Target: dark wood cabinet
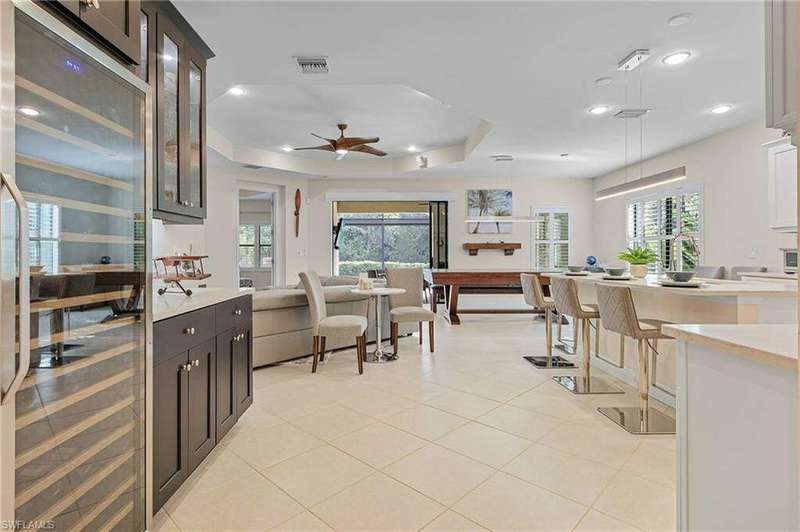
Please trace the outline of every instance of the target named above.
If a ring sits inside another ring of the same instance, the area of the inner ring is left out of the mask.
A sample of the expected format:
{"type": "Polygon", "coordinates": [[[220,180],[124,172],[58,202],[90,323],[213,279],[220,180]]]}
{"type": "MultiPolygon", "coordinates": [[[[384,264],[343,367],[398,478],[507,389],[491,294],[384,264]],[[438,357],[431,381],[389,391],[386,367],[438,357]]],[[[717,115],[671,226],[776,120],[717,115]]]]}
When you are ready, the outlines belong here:
{"type": "Polygon", "coordinates": [[[235,371],[237,348],[235,339],[238,334],[234,329],[230,329],[217,336],[217,381],[216,399],[217,417],[216,421],[217,441],[221,440],[234,425],[238,419],[235,384],[235,371]]]}
{"type": "Polygon", "coordinates": [[[77,22],[76,26],[101,40],[105,46],[113,51],[128,63],[138,64],[140,55],[140,29],[139,24],[140,0],[50,0],[49,4],[53,7],[70,16],[77,22]]]}
{"type": "Polygon", "coordinates": [[[251,331],[252,327],[252,296],[246,295],[211,306],[156,322],[154,326],[154,475],[155,482],[154,507],[157,511],[197,467],[252,403],[253,395],[251,331]]]}
{"type": "Polygon", "coordinates": [[[154,462],[154,501],[156,509],[160,508],[185,480],[190,474],[188,440],[188,403],[189,373],[187,369],[188,359],[186,351],[171,356],[154,365],[153,379],[154,393],[154,433],[158,435],[155,445],[154,462]]]}
{"type": "Polygon", "coordinates": [[[214,54],[170,3],[146,1],[141,5],[141,18],[147,22],[147,51],[140,54],[147,57],[148,68],[140,71],[139,75],[150,82],[155,90],[155,146],[154,217],[175,223],[201,223],[206,216],[206,63],[214,54]]]}
{"type": "Polygon", "coordinates": [[[253,386],[251,329],[249,328],[241,331],[235,345],[234,370],[234,375],[236,408],[237,418],[241,416],[253,402],[253,386]]]}

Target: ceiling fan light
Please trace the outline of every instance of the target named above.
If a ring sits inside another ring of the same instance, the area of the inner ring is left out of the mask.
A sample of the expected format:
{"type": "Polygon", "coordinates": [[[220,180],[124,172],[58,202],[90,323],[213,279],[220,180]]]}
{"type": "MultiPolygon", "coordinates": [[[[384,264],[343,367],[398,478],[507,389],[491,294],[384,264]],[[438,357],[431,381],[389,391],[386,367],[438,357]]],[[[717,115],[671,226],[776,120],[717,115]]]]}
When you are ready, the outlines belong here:
{"type": "Polygon", "coordinates": [[[348,153],[348,150],[344,149],[339,149],[335,150],[335,152],[340,155],[344,155],[348,153]]]}

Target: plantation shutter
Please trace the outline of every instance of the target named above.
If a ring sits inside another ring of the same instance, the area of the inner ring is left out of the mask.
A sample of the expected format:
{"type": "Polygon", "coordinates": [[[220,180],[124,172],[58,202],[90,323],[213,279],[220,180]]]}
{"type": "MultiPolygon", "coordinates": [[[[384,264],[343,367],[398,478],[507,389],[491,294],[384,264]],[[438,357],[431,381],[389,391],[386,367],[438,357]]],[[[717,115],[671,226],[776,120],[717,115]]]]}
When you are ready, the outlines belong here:
{"type": "Polygon", "coordinates": [[[570,233],[569,222],[569,213],[556,210],[536,211],[536,215],[542,217],[543,221],[536,224],[535,229],[535,264],[537,269],[543,269],[566,268],[569,262],[569,237],[570,233]]]}

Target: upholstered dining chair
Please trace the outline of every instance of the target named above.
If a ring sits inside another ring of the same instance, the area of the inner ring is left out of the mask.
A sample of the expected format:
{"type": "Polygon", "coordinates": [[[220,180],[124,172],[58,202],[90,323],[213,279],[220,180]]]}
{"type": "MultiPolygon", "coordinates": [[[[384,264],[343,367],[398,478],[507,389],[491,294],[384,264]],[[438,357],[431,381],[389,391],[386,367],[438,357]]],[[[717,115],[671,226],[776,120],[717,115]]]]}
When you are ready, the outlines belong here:
{"type": "Polygon", "coordinates": [[[323,288],[318,275],[315,271],[309,271],[298,274],[304,287],[309,304],[313,336],[312,344],[313,354],[312,373],[316,372],[319,358],[324,357],[326,338],[331,337],[353,337],[356,341],[356,351],[359,374],[363,374],[363,363],[366,353],[366,338],[367,320],[365,316],[347,315],[327,316],[326,302],[323,288]]]}
{"type": "Polygon", "coordinates": [[[419,268],[395,268],[386,270],[387,286],[393,288],[404,288],[406,293],[389,296],[390,310],[391,338],[395,356],[398,350],[399,323],[419,322],[419,344],[423,343],[423,322],[429,322],[429,342],[430,352],[434,352],[434,329],[435,313],[428,309],[423,307],[423,270],[419,268]]]}

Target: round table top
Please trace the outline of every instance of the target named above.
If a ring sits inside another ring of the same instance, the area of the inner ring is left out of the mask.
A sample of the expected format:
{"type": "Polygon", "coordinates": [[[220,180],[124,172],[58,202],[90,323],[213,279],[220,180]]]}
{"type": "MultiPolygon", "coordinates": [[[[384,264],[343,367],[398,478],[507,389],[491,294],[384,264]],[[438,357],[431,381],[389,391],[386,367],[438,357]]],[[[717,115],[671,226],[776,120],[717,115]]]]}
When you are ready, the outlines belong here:
{"type": "Polygon", "coordinates": [[[402,294],[406,292],[406,290],[402,288],[382,287],[375,287],[371,289],[361,289],[355,288],[351,290],[352,293],[372,296],[393,295],[397,295],[402,294]]]}

